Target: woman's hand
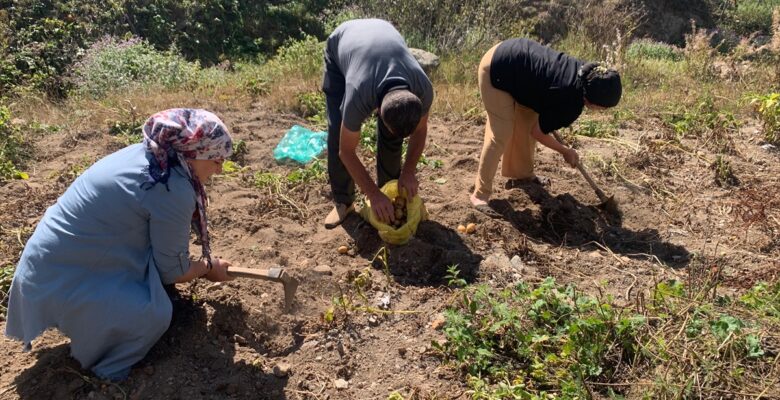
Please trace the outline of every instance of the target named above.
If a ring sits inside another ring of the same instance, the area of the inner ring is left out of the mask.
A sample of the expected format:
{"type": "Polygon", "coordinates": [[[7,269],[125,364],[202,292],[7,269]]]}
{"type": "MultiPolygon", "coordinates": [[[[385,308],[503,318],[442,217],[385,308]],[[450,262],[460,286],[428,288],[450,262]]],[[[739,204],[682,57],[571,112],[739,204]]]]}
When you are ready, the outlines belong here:
{"type": "Polygon", "coordinates": [[[212,258],[212,269],[203,276],[210,281],[215,282],[221,282],[236,279],[228,274],[228,267],[232,264],[228,261],[217,258],[212,258]]]}
{"type": "Polygon", "coordinates": [[[571,148],[568,148],[562,152],[562,154],[565,160],[572,168],[576,168],[579,163],[579,156],[576,150],[575,150],[571,148]]]}

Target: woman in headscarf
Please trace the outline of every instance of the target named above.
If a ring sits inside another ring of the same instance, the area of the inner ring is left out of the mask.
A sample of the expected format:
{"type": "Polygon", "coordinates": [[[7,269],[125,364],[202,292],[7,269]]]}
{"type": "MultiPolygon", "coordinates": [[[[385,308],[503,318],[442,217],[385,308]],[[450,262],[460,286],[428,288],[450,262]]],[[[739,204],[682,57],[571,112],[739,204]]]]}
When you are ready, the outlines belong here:
{"type": "Polygon", "coordinates": [[[621,97],[622,87],[618,72],[596,63],[588,63],[527,39],[510,39],[496,45],[483,56],[478,71],[478,80],[482,99],[488,115],[483,144],[474,191],[470,197],[471,204],[477,209],[491,216],[500,216],[488,204],[498,163],[502,159],[502,175],[513,180],[538,180],[534,173],[534,155],[537,141],[561,154],[570,166],[576,167],[579,162],[579,157],[576,151],[558,142],[550,133],[559,129],[570,126],[580,115],[585,107],[596,110],[612,107],[618,104],[621,97]]]}
{"type": "Polygon", "coordinates": [[[232,153],[232,142],[226,127],[218,117],[208,111],[195,109],[170,109],[151,116],[143,126],[144,143],[132,145],[107,156],[86,170],[46,212],[26,245],[15,272],[9,299],[6,335],[21,340],[28,350],[32,340],[48,328],[55,327],[71,339],[71,355],[101,378],[117,380],[126,378],[132,366],[143,358],[168,327],[171,319],[172,304],[162,285],[185,282],[201,277],[214,281],[231,280],[227,273],[229,262],[211,257],[206,215],[207,199],[203,184],[214,174],[221,172],[222,162],[232,153]],[[189,250],[190,226],[196,232],[202,248],[200,259],[190,260],[189,250]]]}

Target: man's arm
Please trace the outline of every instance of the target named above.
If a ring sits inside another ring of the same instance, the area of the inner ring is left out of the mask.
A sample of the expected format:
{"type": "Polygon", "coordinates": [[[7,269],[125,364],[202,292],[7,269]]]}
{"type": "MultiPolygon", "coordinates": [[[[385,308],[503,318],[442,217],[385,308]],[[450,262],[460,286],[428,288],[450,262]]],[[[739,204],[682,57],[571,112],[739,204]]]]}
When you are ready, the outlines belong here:
{"type": "Polygon", "coordinates": [[[545,146],[561,154],[569,165],[575,168],[579,162],[579,157],[577,151],[558,142],[552,134],[546,134],[542,132],[538,122],[534,126],[531,132],[532,137],[545,146]]]}
{"type": "Polygon", "coordinates": [[[385,223],[394,221],[394,209],[390,199],[385,196],[371,178],[365,167],[357,156],[356,151],[360,138],[360,133],[356,131],[352,131],[342,124],[340,136],[339,156],[347,170],[360,189],[364,192],[371,202],[372,208],[379,219],[385,223]]]}
{"type": "Polygon", "coordinates": [[[416,167],[425,147],[427,136],[427,128],[428,114],[425,114],[421,119],[412,135],[410,135],[406,159],[403,166],[399,180],[399,186],[406,189],[408,198],[414,197],[418,191],[419,184],[416,178],[416,167]]]}

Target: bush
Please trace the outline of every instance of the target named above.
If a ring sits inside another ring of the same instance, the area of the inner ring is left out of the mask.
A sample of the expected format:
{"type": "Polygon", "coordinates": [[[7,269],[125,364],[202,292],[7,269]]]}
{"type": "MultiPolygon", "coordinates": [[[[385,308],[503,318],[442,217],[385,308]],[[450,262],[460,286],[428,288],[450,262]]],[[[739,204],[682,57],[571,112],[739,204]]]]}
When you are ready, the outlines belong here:
{"type": "Polygon", "coordinates": [[[776,7],[780,7],[780,0],[742,0],[738,1],[729,1],[722,5],[724,10],[721,14],[720,20],[723,24],[742,36],[748,36],[755,33],[767,34],[771,34],[772,16],[773,11],[776,7]]]}
{"type": "Polygon", "coordinates": [[[773,144],[780,144],[780,93],[770,93],[766,95],[756,95],[751,98],[751,104],[753,104],[758,115],[762,123],[762,127],[764,135],[766,141],[773,144]]]}
{"type": "Polygon", "coordinates": [[[563,16],[565,8],[572,1],[554,2],[544,2],[550,4],[526,4],[531,2],[525,2],[521,5],[511,0],[403,0],[393,1],[391,7],[386,3],[369,0],[353,0],[359,17],[378,17],[392,22],[405,37],[410,46],[424,48],[443,53],[456,53],[467,48],[482,47],[486,49],[495,42],[515,36],[542,37],[547,40],[563,37],[566,27],[563,16]]]}
{"type": "Polygon", "coordinates": [[[170,88],[190,82],[196,77],[200,68],[197,64],[188,62],[172,50],[164,52],[157,51],[145,41],[138,38],[133,38],[126,40],[121,40],[111,37],[105,37],[88,48],[84,56],[74,68],[75,84],[77,92],[97,98],[101,97],[112,91],[119,90],[125,90],[137,86],[155,84],[170,88]]]}
{"type": "Polygon", "coordinates": [[[318,18],[328,5],[327,0],[285,0],[263,1],[239,0],[208,0],[197,2],[128,0],[120,2],[97,0],[72,1],[60,0],[0,0],[0,93],[6,94],[18,86],[30,86],[56,97],[65,97],[69,91],[70,81],[64,79],[83,49],[99,38],[107,35],[121,37],[134,36],[143,38],[158,50],[176,49],[189,60],[198,60],[205,65],[216,64],[229,57],[251,57],[272,52],[291,38],[301,38],[308,34],[320,37],[324,35],[323,25],[318,18]]]}
{"type": "Polygon", "coordinates": [[[681,61],[683,58],[680,49],[671,45],[646,39],[642,39],[634,41],[630,44],[627,50],[627,55],[629,59],[638,60],[646,60],[681,61]]]}

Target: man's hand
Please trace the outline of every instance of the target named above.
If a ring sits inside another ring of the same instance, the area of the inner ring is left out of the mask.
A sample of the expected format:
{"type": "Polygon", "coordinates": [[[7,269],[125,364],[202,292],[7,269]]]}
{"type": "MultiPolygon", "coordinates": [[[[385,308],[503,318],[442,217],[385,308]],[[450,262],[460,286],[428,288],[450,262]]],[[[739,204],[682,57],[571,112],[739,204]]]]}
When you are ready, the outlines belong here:
{"type": "Polygon", "coordinates": [[[236,278],[228,275],[228,267],[232,264],[228,261],[219,259],[220,258],[212,258],[212,269],[203,276],[210,281],[215,282],[219,282],[228,281],[236,278]]]}
{"type": "Polygon", "coordinates": [[[419,183],[414,173],[406,173],[402,172],[398,180],[399,191],[405,190],[406,195],[409,202],[418,193],[419,183]]]}
{"type": "Polygon", "coordinates": [[[565,160],[572,168],[576,168],[579,163],[579,156],[576,150],[572,149],[573,148],[568,148],[562,152],[562,154],[565,160]]]}
{"type": "Polygon", "coordinates": [[[378,190],[371,195],[368,195],[371,205],[372,210],[379,220],[386,224],[393,223],[395,219],[394,212],[394,207],[391,200],[383,193],[378,190]]]}

